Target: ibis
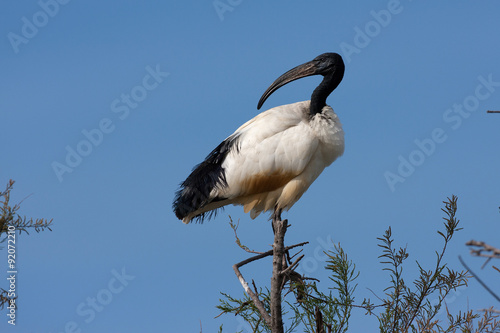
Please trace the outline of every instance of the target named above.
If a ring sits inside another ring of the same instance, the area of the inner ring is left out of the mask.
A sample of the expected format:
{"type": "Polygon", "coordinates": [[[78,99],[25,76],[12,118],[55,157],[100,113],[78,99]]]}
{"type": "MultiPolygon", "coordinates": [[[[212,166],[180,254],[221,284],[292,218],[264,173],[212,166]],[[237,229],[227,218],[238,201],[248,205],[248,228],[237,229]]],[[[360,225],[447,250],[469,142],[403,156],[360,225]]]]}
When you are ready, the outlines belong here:
{"type": "Polygon", "coordinates": [[[279,88],[297,79],[314,75],[322,75],[323,79],[313,92],[310,100],[275,107],[261,113],[241,126],[221,143],[199,164],[195,167],[176,193],[173,204],[173,209],[177,217],[185,223],[193,221],[202,222],[206,219],[210,219],[218,209],[230,204],[243,206],[245,214],[249,212],[253,220],[262,212],[271,211],[273,217],[281,218],[281,212],[288,210],[296,203],[327,166],[331,165],[344,151],[344,133],[338,117],[331,107],[326,104],[327,97],[339,84],[343,78],[345,67],[341,56],[336,53],[324,53],[309,61],[288,71],[275,80],[264,93],[258,103],[257,109],[260,109],[268,97],[279,88]]]}

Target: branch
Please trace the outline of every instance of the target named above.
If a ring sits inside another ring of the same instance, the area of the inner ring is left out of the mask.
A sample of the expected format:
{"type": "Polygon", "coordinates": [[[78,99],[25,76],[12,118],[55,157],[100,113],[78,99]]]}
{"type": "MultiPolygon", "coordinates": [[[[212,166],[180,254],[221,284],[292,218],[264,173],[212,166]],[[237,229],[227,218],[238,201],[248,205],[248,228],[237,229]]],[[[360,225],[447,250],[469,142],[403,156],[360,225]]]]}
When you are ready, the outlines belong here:
{"type": "Polygon", "coordinates": [[[283,262],[285,254],[284,237],[287,230],[288,224],[287,220],[282,220],[279,218],[279,214],[273,214],[272,224],[275,235],[274,234],[273,253],[273,272],[271,280],[271,315],[272,323],[271,328],[273,333],[284,333],[282,314],[281,297],[281,293],[284,280],[283,267],[283,262]]]}
{"type": "MultiPolygon", "coordinates": [[[[255,293],[249,288],[248,284],[245,280],[239,269],[241,267],[256,260],[257,260],[273,255],[273,249],[268,251],[260,254],[249,258],[238,263],[233,265],[233,269],[245,291],[250,296],[262,317],[270,328],[271,326],[271,318],[265,309],[264,304],[261,302],[256,293],[255,293]]],[[[308,244],[308,242],[302,242],[285,248],[285,252],[296,247],[302,246],[308,244]]]]}
{"type": "Polygon", "coordinates": [[[266,253],[258,255],[243,261],[237,264],[233,265],[233,269],[245,291],[250,297],[253,301],[259,312],[269,327],[271,326],[271,318],[267,312],[263,304],[258,297],[249,287],[247,283],[239,270],[239,267],[251,262],[265,257],[273,253],[269,250],[270,254],[266,253]]]}
{"type": "Polygon", "coordinates": [[[325,333],[324,326],[324,324],[322,314],[319,308],[319,307],[316,306],[315,311],[316,330],[316,333],[325,333]]]}
{"type": "Polygon", "coordinates": [[[471,247],[470,250],[471,255],[475,256],[479,256],[491,258],[500,258],[500,249],[496,248],[481,241],[480,241],[471,240],[466,243],[466,245],[471,247]],[[483,254],[483,252],[491,252],[491,254],[483,254]],[[471,248],[473,247],[478,247],[477,249],[471,248]]]}
{"type": "MultiPolygon", "coordinates": [[[[270,251],[265,252],[253,257],[251,257],[238,263],[234,265],[233,266],[233,267],[237,266],[238,268],[256,260],[258,260],[268,256],[270,256],[273,254],[273,250],[268,250],[270,251]]],[[[302,242],[291,246],[287,246],[284,250],[287,251],[296,247],[303,246],[309,243],[310,242],[302,242]]]]}
{"type": "Polygon", "coordinates": [[[487,309],[480,309],[477,311],[489,312],[493,313],[497,313],[500,314],[500,310],[495,309],[491,308],[487,309]]]}
{"type": "Polygon", "coordinates": [[[460,255],[459,257],[458,257],[461,263],[468,271],[481,285],[482,286],[498,301],[500,302],[500,297],[493,292],[475,273],[467,266],[461,257],[460,255]]]}
{"type": "Polygon", "coordinates": [[[302,255],[294,261],[291,265],[281,272],[282,275],[286,275],[288,274],[295,269],[297,265],[298,266],[299,261],[305,256],[303,255],[302,255]]]}
{"type": "Polygon", "coordinates": [[[239,225],[239,219],[237,224],[235,224],[232,220],[231,216],[229,216],[230,221],[229,223],[234,232],[235,237],[235,241],[239,247],[246,251],[247,252],[257,254],[262,254],[262,252],[258,252],[250,249],[246,246],[242,244],[237,234],[237,230],[239,225]]]}
{"type": "MultiPolygon", "coordinates": [[[[458,196],[452,195],[447,201],[443,201],[445,208],[440,209],[448,216],[443,218],[446,231],[446,234],[438,230],[438,234],[442,236],[444,240],[444,244],[441,253],[436,252],[437,256],[436,266],[434,271],[425,272],[418,262],[421,277],[415,282],[418,289],[418,283],[420,283],[421,287],[419,291],[420,293],[408,321],[405,323],[404,332],[408,331],[414,320],[420,313],[426,297],[437,289],[442,290],[438,286],[441,282],[442,277],[441,273],[446,266],[446,264],[440,265],[447,248],[448,242],[452,239],[454,232],[462,229],[457,227],[460,221],[455,217],[457,210],[457,204],[458,196]]],[[[445,291],[449,292],[451,285],[454,289],[456,286],[454,282],[458,280],[459,285],[461,279],[459,274],[448,287],[445,291]]],[[[437,314],[435,311],[434,313],[429,319],[429,320],[437,314]]]]}

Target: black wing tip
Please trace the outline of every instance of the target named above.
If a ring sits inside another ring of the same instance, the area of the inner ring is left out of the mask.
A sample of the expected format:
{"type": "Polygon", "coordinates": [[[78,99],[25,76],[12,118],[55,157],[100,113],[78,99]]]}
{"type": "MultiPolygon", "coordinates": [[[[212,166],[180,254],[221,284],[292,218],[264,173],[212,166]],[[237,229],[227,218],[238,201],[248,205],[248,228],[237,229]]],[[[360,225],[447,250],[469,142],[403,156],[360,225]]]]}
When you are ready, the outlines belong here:
{"type": "MultiPolygon", "coordinates": [[[[180,186],[179,190],[176,192],[172,207],[176,216],[181,220],[210,203],[222,199],[210,197],[211,193],[214,188],[222,188],[226,186],[225,171],[222,165],[228,153],[233,149],[238,150],[238,135],[232,135],[220,144],[208,155],[204,161],[194,167],[191,173],[180,186]]],[[[203,213],[191,218],[202,224],[205,219],[209,219],[216,215],[215,210],[203,213]]]]}
{"type": "Polygon", "coordinates": [[[203,222],[208,221],[215,218],[219,212],[219,210],[223,210],[223,207],[216,209],[206,212],[200,214],[195,216],[191,219],[189,223],[191,223],[193,222],[197,224],[203,224],[203,222]]]}
{"type": "MultiPolygon", "coordinates": [[[[193,212],[197,210],[192,206],[188,204],[184,200],[181,195],[182,190],[178,190],[173,203],[172,208],[175,214],[178,219],[184,222],[183,219],[193,212]]],[[[203,224],[203,222],[210,220],[216,217],[219,212],[219,210],[223,210],[223,207],[216,209],[193,216],[186,224],[190,223],[203,224]]],[[[205,204],[201,205],[204,206],[205,204]]],[[[212,201],[218,201],[217,200],[212,201]]]]}
{"type": "Polygon", "coordinates": [[[187,190],[183,183],[180,188],[176,193],[172,206],[172,208],[176,216],[179,220],[183,221],[185,217],[192,213],[198,209],[203,205],[203,200],[200,200],[200,198],[195,196],[195,194],[191,191],[187,190]]]}
{"type": "MultiPolygon", "coordinates": [[[[172,205],[172,209],[178,219],[182,221],[189,215],[198,210],[213,202],[221,201],[227,199],[219,197],[210,198],[196,188],[189,187],[189,176],[180,186],[179,190],[175,194],[174,200],[172,205]]],[[[191,223],[193,222],[202,224],[205,220],[209,220],[216,217],[219,211],[225,207],[220,207],[215,209],[198,214],[192,217],[187,223],[191,223]]]]}

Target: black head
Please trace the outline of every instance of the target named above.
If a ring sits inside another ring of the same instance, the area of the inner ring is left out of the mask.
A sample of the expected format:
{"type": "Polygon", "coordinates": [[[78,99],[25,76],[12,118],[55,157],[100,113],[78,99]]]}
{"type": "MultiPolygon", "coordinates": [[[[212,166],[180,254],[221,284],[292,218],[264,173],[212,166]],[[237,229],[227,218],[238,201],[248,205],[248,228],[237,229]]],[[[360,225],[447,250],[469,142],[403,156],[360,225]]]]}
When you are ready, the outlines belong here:
{"type": "Polygon", "coordinates": [[[342,58],[339,54],[335,53],[324,53],[314,58],[311,62],[315,63],[316,72],[312,75],[321,75],[325,76],[334,72],[341,71],[343,74],[345,66],[342,58]]]}
{"type": "Polygon", "coordinates": [[[271,86],[266,90],[259,101],[257,109],[258,107],[259,110],[267,98],[275,91],[286,84],[301,78],[314,75],[323,75],[325,78],[320,86],[322,91],[326,94],[325,99],[336,88],[343,78],[345,66],[341,56],[336,53],[325,53],[318,56],[312,60],[296,67],[288,71],[275,80],[271,86]]]}

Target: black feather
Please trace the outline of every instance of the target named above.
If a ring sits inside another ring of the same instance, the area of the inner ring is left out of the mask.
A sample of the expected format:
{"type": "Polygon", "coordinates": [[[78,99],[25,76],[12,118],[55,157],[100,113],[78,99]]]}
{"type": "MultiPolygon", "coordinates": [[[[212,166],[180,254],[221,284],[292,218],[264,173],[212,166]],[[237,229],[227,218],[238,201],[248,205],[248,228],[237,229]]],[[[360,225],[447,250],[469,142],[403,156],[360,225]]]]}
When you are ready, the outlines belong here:
{"type": "MultiPolygon", "coordinates": [[[[203,162],[194,167],[191,173],[183,183],[181,183],[180,188],[176,193],[173,204],[173,209],[177,217],[181,220],[188,215],[212,202],[227,199],[219,197],[215,198],[210,198],[211,191],[216,187],[222,188],[227,185],[225,175],[225,171],[222,166],[227,155],[232,148],[237,148],[236,144],[238,140],[238,135],[232,135],[225,140],[220,144],[207,156],[203,162]]],[[[200,214],[194,217],[198,222],[202,222],[206,217],[211,218],[215,211],[211,211],[200,214]]]]}

